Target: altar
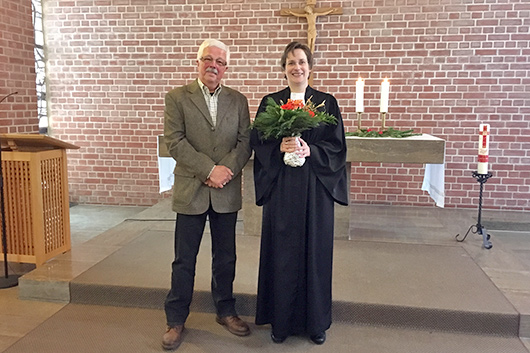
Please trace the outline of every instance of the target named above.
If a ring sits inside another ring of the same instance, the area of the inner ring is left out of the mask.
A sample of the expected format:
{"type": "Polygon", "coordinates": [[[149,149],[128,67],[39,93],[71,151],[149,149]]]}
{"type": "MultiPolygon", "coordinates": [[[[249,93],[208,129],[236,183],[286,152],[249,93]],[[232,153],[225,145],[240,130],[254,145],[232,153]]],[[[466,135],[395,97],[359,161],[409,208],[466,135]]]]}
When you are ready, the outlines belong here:
{"type": "MultiPolygon", "coordinates": [[[[351,176],[351,163],[366,162],[419,164],[426,165],[422,190],[427,191],[438,207],[444,207],[444,174],[445,140],[428,134],[424,134],[403,138],[372,138],[347,136],[347,163],[348,175],[351,176]]],[[[261,207],[255,206],[255,200],[253,176],[253,161],[252,156],[243,171],[243,206],[242,210],[245,235],[259,236],[261,231],[261,207]]],[[[169,190],[173,182],[172,174],[175,162],[170,156],[163,140],[163,136],[159,136],[159,172],[161,192],[169,190]]],[[[350,224],[350,214],[348,206],[342,206],[335,204],[335,229],[337,234],[349,234],[350,224]]]]}

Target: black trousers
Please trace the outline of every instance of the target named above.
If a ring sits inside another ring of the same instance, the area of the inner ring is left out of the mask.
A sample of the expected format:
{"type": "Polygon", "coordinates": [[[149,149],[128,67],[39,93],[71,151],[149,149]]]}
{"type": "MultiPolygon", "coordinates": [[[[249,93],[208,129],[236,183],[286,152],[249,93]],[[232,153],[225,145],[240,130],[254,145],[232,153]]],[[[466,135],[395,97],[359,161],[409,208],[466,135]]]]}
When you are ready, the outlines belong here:
{"type": "Polygon", "coordinates": [[[235,299],[233,295],[233,283],[235,275],[236,252],[235,245],[235,232],[237,217],[237,212],[231,213],[217,213],[210,207],[206,213],[199,215],[193,215],[177,214],[175,232],[175,257],[172,264],[171,287],[165,302],[165,309],[167,324],[171,327],[184,324],[189,314],[189,308],[192,300],[196,267],[196,260],[205,226],[207,217],[210,223],[212,250],[212,271],[211,290],[213,299],[217,312],[220,317],[236,315],[235,306],[235,299]]]}

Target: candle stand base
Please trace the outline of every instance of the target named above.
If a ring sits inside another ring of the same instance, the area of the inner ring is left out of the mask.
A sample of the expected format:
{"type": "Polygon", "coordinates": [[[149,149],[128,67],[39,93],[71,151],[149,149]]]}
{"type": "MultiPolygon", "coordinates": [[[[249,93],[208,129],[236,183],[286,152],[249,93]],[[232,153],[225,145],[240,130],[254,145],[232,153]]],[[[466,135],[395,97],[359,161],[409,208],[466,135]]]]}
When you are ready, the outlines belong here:
{"type": "Polygon", "coordinates": [[[483,186],[492,175],[491,173],[485,174],[478,174],[475,170],[472,174],[473,176],[480,184],[479,200],[477,225],[471,225],[465,235],[460,239],[459,238],[460,234],[457,234],[455,238],[458,242],[462,242],[466,239],[467,235],[471,232],[475,234],[480,234],[483,239],[483,247],[486,249],[491,249],[493,245],[490,240],[490,236],[485,228],[481,223],[482,200],[483,194],[483,186]]]}
{"type": "Polygon", "coordinates": [[[357,131],[361,131],[362,127],[361,120],[362,112],[357,112],[357,131]]]}

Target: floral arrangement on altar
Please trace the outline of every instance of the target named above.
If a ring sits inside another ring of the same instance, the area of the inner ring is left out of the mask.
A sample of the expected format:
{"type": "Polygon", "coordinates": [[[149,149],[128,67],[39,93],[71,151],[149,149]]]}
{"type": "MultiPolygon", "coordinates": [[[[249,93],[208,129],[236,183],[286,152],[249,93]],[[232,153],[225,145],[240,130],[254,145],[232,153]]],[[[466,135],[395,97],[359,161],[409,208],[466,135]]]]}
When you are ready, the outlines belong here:
{"type": "Polygon", "coordinates": [[[421,134],[413,132],[413,129],[403,131],[395,129],[391,127],[389,129],[383,130],[361,129],[354,132],[349,132],[345,133],[346,136],[369,137],[386,137],[401,138],[418,135],[422,135],[421,134]]]}
{"type": "MultiPolygon", "coordinates": [[[[267,101],[267,105],[264,111],[259,114],[251,125],[251,129],[256,129],[260,134],[260,139],[265,140],[271,138],[280,139],[284,137],[296,136],[298,138],[302,132],[314,128],[321,124],[337,124],[337,119],[333,115],[318,110],[325,105],[325,101],[317,105],[312,102],[310,97],[304,104],[303,100],[293,100],[289,99],[286,103],[277,104],[270,96],[267,101]]],[[[302,166],[306,159],[294,153],[284,153],[284,164],[294,167],[302,166]]]]}

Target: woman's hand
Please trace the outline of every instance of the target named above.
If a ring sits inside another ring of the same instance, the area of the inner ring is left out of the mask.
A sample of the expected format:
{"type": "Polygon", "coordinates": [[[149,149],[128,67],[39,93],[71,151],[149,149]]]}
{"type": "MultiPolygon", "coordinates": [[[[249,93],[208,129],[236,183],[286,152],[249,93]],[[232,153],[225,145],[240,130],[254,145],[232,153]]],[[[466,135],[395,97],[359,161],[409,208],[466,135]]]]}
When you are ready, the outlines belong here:
{"type": "Polygon", "coordinates": [[[310,148],[308,144],[301,138],[293,137],[284,137],[280,145],[280,151],[286,153],[290,153],[295,152],[301,157],[310,157],[310,148]]]}
{"type": "Polygon", "coordinates": [[[303,158],[311,156],[310,155],[310,148],[308,144],[301,138],[299,138],[299,140],[301,145],[296,151],[299,157],[303,158]]]}
{"type": "Polygon", "coordinates": [[[285,153],[289,153],[296,152],[299,147],[299,145],[297,141],[296,142],[296,137],[284,137],[280,145],[280,151],[285,153]]]}

